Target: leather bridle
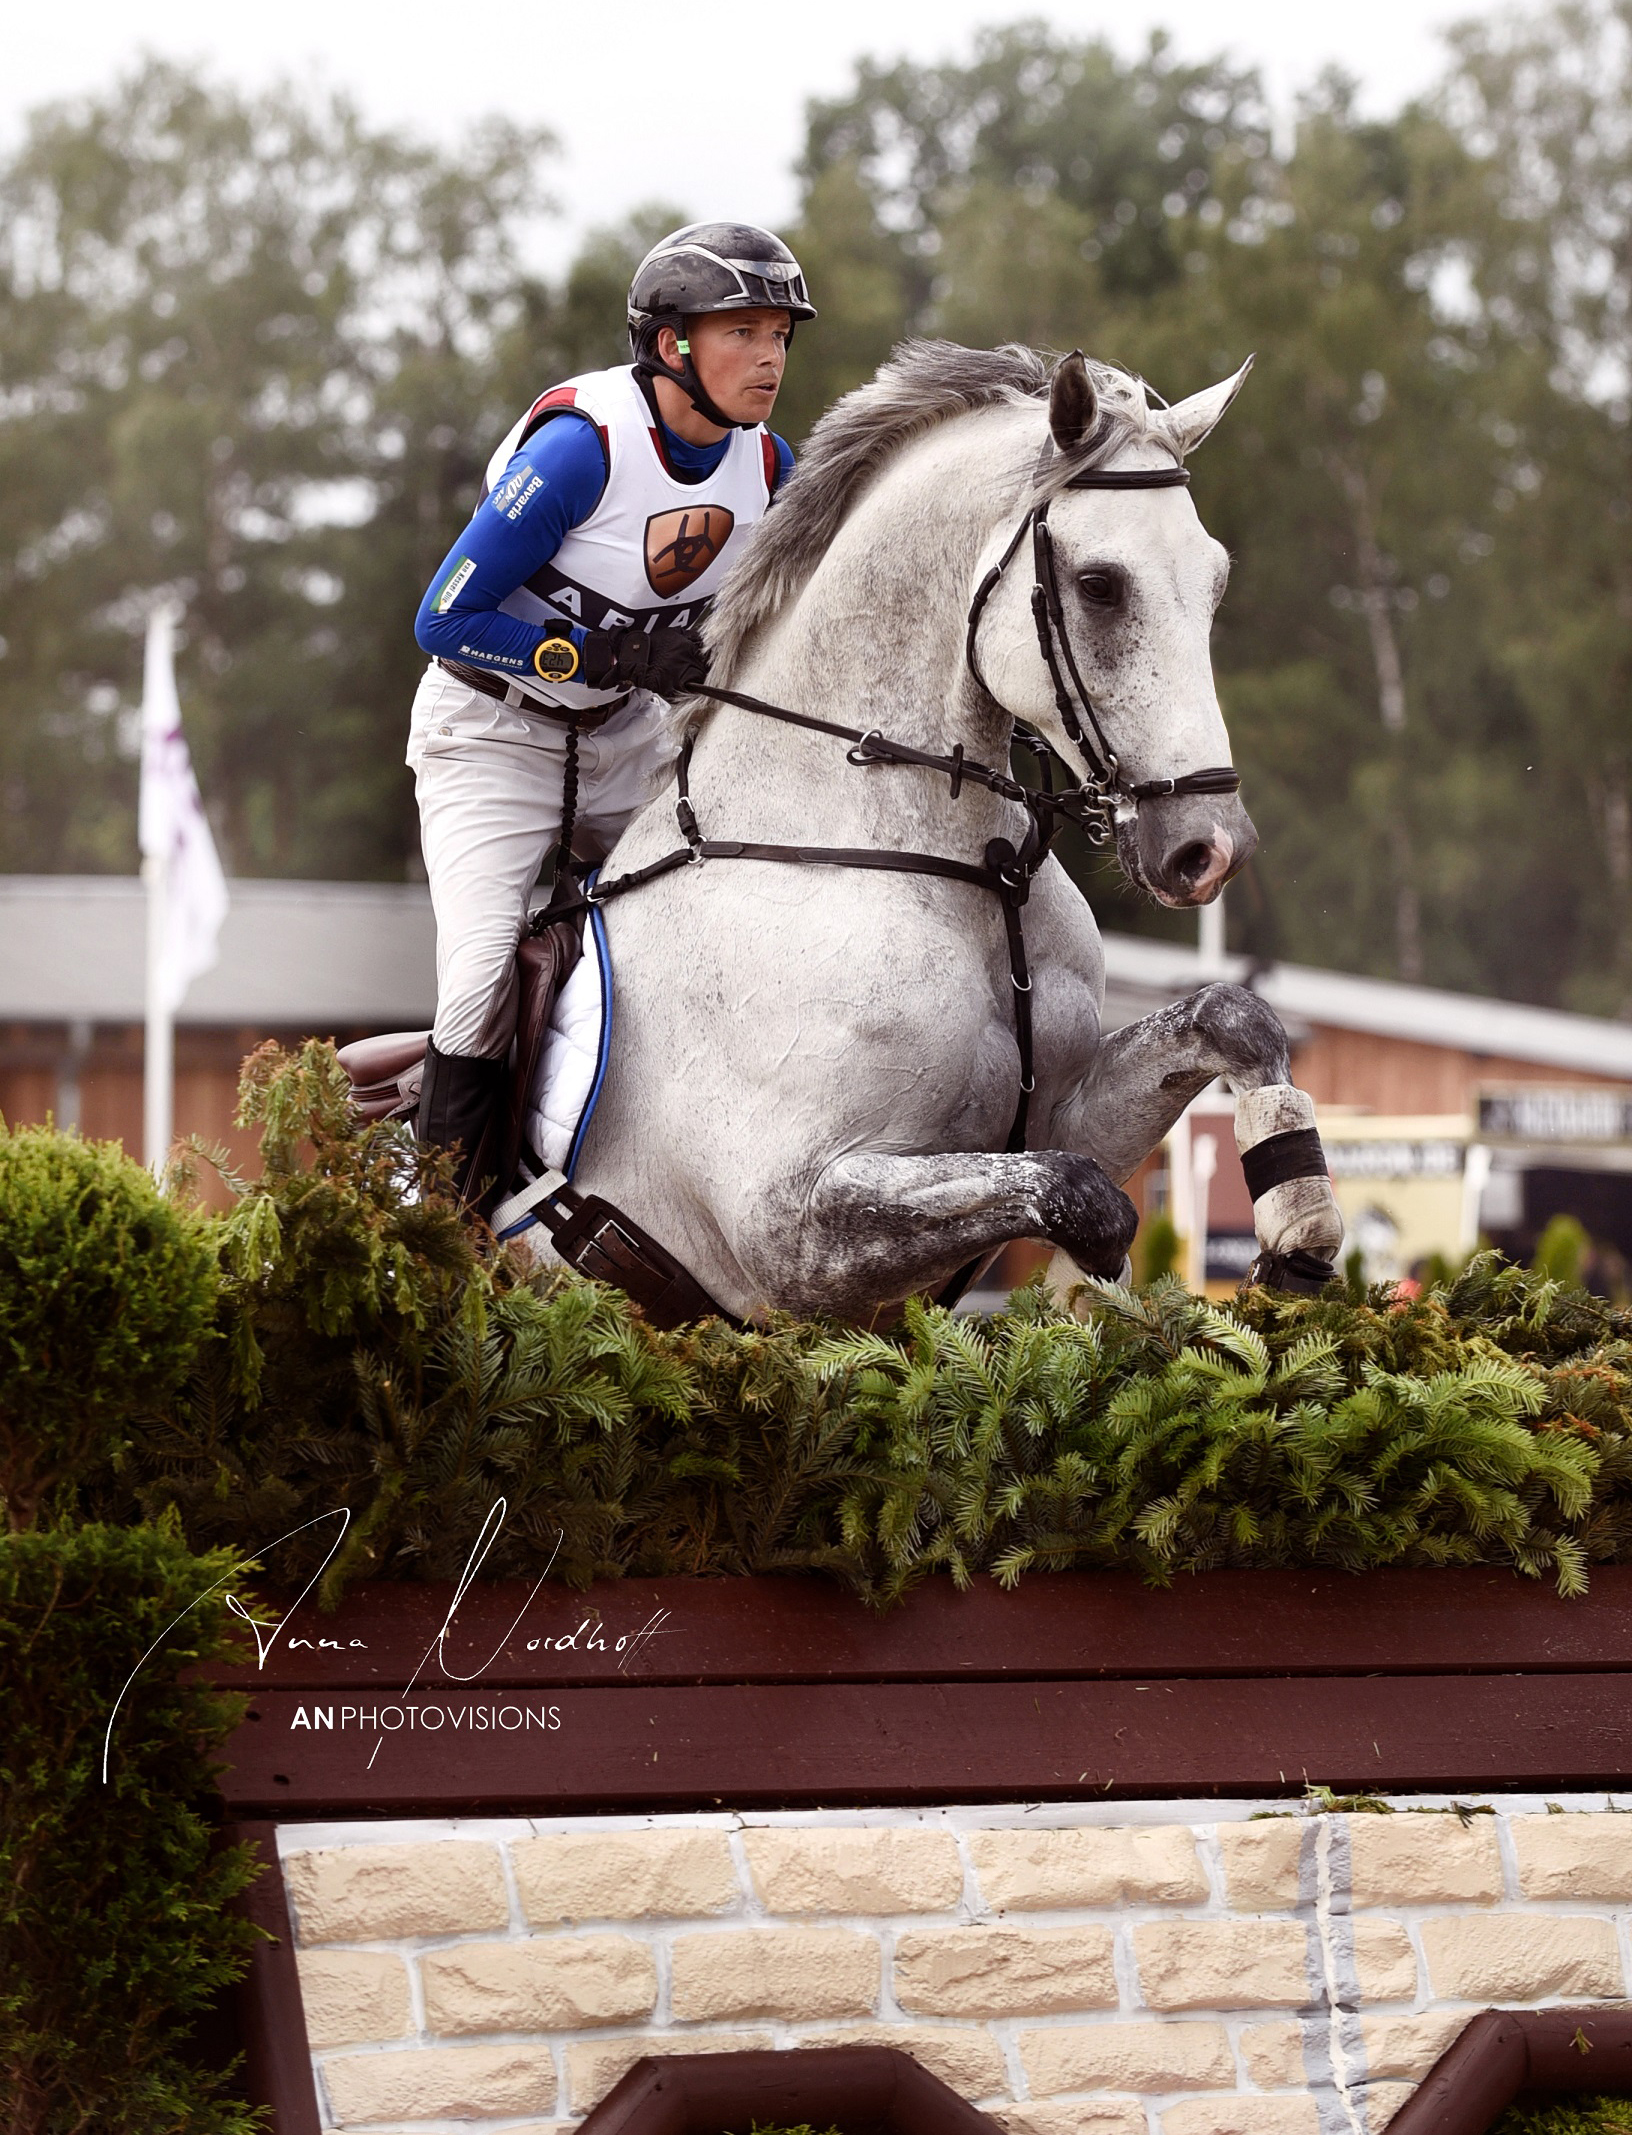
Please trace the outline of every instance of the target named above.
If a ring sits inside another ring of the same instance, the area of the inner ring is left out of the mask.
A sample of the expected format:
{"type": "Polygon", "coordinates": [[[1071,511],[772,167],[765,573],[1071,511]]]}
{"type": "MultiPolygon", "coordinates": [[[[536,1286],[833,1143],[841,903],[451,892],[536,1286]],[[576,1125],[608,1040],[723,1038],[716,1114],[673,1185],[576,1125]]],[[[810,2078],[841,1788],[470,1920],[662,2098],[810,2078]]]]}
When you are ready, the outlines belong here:
{"type": "MultiPolygon", "coordinates": [[[[1032,537],[1033,575],[1031,608],[1040,651],[1051,680],[1060,722],[1089,769],[1075,789],[1082,803],[1077,819],[1092,844],[1104,844],[1119,820],[1131,820],[1142,800],[1180,795],[1235,793],[1240,787],[1239,773],[1231,766],[1209,767],[1172,778],[1127,782],[1078,667],[1060,597],[1052,533],[1048,523],[1049,499],[1044,499],[1023,516],[998,561],[986,572],[971,601],[966,620],[965,663],[973,679],[989,700],[1006,710],[986,682],[978,663],[977,636],[986,605],[1029,530],[1032,537]]],[[[1153,469],[1115,470],[1085,469],[1068,478],[1065,489],[1133,490],[1188,486],[1190,474],[1182,465],[1153,469]]]]}

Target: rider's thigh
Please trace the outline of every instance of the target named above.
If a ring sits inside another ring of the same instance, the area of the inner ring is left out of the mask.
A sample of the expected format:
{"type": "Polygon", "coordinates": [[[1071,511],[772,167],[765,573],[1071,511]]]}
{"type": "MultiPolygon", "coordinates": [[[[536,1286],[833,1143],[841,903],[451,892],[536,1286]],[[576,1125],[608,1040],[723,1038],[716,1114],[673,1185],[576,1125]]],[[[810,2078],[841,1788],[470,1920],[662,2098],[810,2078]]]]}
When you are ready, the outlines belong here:
{"type": "Polygon", "coordinates": [[[474,705],[453,705],[426,738],[415,769],[422,844],[437,927],[438,1004],[433,1037],[442,1052],[495,1055],[508,1043],[514,980],[514,953],[543,857],[558,835],[561,803],[561,758],[555,750],[509,740],[505,723],[521,716],[473,692],[474,705]]]}
{"type": "Polygon", "coordinates": [[[630,703],[604,725],[582,736],[577,850],[586,857],[606,854],[633,817],[671,781],[683,729],[673,707],[647,692],[636,692],[630,703]]]}

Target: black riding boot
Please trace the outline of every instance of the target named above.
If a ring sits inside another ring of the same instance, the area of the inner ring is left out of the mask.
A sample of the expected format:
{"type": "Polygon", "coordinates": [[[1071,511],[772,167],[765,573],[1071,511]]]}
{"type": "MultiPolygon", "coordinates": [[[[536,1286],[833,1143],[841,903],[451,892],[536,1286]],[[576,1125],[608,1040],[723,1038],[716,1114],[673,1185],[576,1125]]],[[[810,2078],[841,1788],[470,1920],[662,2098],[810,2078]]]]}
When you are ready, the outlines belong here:
{"type": "Polygon", "coordinates": [[[501,1059],[442,1054],[428,1041],[416,1129],[417,1140],[456,1152],[455,1189],[460,1201],[478,1206],[497,1169],[500,1102],[506,1079],[506,1063],[501,1059]]]}

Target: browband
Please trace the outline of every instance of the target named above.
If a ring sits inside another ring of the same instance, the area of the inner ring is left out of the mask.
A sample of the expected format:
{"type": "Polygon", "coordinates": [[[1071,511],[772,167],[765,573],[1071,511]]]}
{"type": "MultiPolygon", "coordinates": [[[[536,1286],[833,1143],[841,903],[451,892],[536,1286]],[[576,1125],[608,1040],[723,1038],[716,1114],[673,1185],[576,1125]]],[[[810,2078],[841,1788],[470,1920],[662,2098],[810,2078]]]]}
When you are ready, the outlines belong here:
{"type": "Polygon", "coordinates": [[[1064,486],[1070,489],[1139,489],[1189,485],[1191,477],[1188,470],[1181,465],[1168,468],[1109,471],[1086,469],[1069,478],[1064,486]]]}

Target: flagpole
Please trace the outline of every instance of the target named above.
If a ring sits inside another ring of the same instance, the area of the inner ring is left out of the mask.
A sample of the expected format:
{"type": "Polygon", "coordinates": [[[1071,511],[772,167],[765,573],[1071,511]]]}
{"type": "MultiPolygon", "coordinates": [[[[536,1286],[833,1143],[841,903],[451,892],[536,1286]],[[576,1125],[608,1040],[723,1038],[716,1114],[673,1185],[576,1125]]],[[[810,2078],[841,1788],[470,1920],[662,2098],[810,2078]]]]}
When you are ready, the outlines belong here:
{"type": "Polygon", "coordinates": [[[141,870],[146,892],[145,1025],[144,1044],[144,1161],[157,1177],[162,1177],[173,1139],[173,1101],[174,1014],[169,1002],[164,950],[168,924],[169,882],[169,854],[153,853],[144,858],[141,870]]]}
{"type": "Polygon", "coordinates": [[[143,742],[138,827],[146,901],[145,1014],[143,1138],[145,1162],[161,1178],[174,1140],[174,1021],[192,980],[215,966],[229,895],[183,735],[174,671],[174,643],[178,612],[172,602],[161,599],[149,612],[145,653],[142,716],[143,742]]]}

